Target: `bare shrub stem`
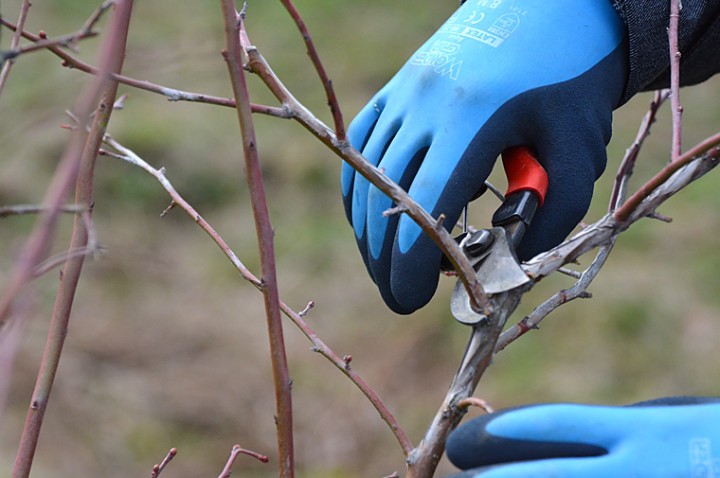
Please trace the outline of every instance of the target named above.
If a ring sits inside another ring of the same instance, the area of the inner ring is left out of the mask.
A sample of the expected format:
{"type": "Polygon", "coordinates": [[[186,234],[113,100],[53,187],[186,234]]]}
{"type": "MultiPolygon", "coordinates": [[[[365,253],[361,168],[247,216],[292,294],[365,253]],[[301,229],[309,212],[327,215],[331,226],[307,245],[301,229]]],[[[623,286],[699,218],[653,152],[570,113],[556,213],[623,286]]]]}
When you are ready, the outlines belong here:
{"type": "Polygon", "coordinates": [[[274,233],[270,220],[259,157],[243,63],[244,52],[240,44],[240,31],[243,19],[236,11],[232,0],[221,0],[222,11],[225,25],[226,49],[223,53],[228,69],[236,102],[236,107],[242,138],[247,183],[249,188],[260,254],[261,272],[261,289],[264,296],[275,390],[279,473],[281,478],[292,478],[294,474],[294,457],[291,382],[288,369],[284,340],[275,263],[274,242],[274,233]]]}
{"type": "MultiPolygon", "coordinates": [[[[70,315],[85,255],[77,255],[68,259],[62,272],[45,347],[12,474],[13,478],[27,478],[30,473],[42,424],[67,334],[70,315]]],[[[84,123],[91,110],[91,106],[97,99],[98,93],[102,91],[102,99],[95,113],[89,134],[84,127],[76,129],[72,136],[85,139],[81,152],[75,149],[81,145],[73,141],[65,152],[74,165],[73,174],[65,177],[76,177],[75,203],[84,206],[89,213],[92,207],[94,166],[111,113],[117,90],[117,83],[111,80],[107,73],[94,78],[90,88],[81,97],[77,115],[84,123]]],[[[118,0],[111,24],[101,50],[102,66],[101,70],[105,72],[118,72],[122,69],[133,0],[118,0]]],[[[86,218],[81,214],[76,214],[73,229],[70,250],[87,247],[89,230],[86,218]]],[[[58,200],[53,207],[57,215],[61,204],[58,200]]],[[[51,234],[48,230],[45,239],[51,234]]]]}

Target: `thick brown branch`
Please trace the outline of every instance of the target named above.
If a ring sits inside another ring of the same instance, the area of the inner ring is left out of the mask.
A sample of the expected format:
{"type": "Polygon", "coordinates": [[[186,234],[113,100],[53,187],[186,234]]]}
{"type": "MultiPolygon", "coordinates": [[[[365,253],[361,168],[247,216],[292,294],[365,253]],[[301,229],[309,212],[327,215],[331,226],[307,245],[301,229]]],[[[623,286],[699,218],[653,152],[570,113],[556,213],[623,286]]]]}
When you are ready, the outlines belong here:
{"type": "MultiPolygon", "coordinates": [[[[89,215],[92,205],[94,166],[111,113],[117,90],[117,83],[109,79],[109,72],[120,72],[124,60],[128,29],[132,10],[132,0],[118,0],[112,22],[102,49],[103,74],[97,77],[80,102],[78,117],[84,121],[89,115],[91,102],[96,101],[98,92],[103,90],[103,98],[95,113],[90,131],[85,136],[85,142],[78,160],[74,157],[70,160],[76,164],[73,176],[77,177],[75,203],[83,206],[89,215]]],[[[70,315],[85,256],[79,255],[68,259],[65,265],[56,297],[45,347],[13,470],[12,478],[25,478],[29,476],[39,437],[40,431],[67,334],[70,315]]],[[[88,218],[78,213],[75,217],[70,250],[77,250],[87,247],[89,236],[88,218]]],[[[85,133],[84,123],[81,128],[77,128],[75,137],[85,133]]],[[[56,214],[59,210],[60,201],[52,203],[56,214]]]]}
{"type": "Polygon", "coordinates": [[[290,478],[294,476],[294,459],[291,384],[285,350],[275,263],[274,242],[274,233],[270,221],[256,141],[251,109],[243,64],[243,52],[239,38],[242,20],[236,11],[232,0],[221,0],[221,4],[225,27],[226,47],[224,54],[236,102],[236,106],[242,138],[247,183],[249,188],[259,247],[263,289],[265,305],[276,398],[276,412],[279,464],[279,473],[281,478],[290,478]]]}

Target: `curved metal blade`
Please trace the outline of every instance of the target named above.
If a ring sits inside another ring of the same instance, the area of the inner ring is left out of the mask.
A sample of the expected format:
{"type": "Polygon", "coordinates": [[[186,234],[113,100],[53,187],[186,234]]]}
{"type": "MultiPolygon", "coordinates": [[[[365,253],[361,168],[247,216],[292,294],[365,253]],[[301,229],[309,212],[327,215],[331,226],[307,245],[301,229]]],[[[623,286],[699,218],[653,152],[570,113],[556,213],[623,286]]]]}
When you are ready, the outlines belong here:
{"type": "MultiPolygon", "coordinates": [[[[507,291],[525,284],[531,280],[521,268],[511,247],[505,229],[501,227],[495,227],[489,230],[494,235],[494,241],[490,252],[477,268],[477,276],[487,294],[492,295],[507,291]]],[[[462,281],[458,280],[451,296],[451,312],[458,321],[465,324],[477,324],[486,318],[483,314],[479,314],[472,309],[469,297],[462,281]]]]}

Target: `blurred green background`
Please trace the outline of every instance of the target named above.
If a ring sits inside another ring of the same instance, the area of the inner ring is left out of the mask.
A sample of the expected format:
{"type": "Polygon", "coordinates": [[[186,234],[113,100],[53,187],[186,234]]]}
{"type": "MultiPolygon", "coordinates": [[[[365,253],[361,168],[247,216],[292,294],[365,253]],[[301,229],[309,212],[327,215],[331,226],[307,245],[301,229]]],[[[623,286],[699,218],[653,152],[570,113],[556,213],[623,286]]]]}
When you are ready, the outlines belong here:
{"type": "MultiPolygon", "coordinates": [[[[94,221],[105,254],[87,264],[79,288],[69,336],[43,430],[34,470],[34,477],[146,476],[172,446],[180,452],[163,475],[170,477],[215,476],[221,469],[234,443],[275,457],[274,406],[261,295],[242,279],[200,229],[178,210],[159,218],[170,200],[153,177],[115,159],[102,158],[98,166],[94,221]]],[[[717,173],[712,173],[663,206],[661,212],[674,218],[672,225],[646,219],[623,235],[605,268],[591,288],[594,298],[565,305],[541,326],[499,355],[476,393],[498,408],[537,401],[571,401],[617,404],[672,394],[720,394],[716,369],[720,359],[720,280],[720,202],[717,173]]],[[[281,295],[297,311],[316,301],[307,321],[340,355],[351,354],[353,366],[387,402],[414,441],[418,441],[445,394],[464,347],[469,330],[453,321],[447,306],[453,280],[445,279],[431,304],[409,318],[387,311],[365,271],[342,211],[338,182],[340,161],[292,121],[256,116],[258,139],[276,234],[281,295]]],[[[129,96],[124,109],[114,114],[109,132],[156,167],[164,166],[173,184],[225,238],[248,267],[258,270],[254,228],[243,173],[239,129],[232,109],[167,101],[161,96],[121,87],[129,96]]],[[[384,476],[405,469],[401,450],[369,404],[345,377],[310,349],[310,344],[288,321],[286,331],[295,405],[298,475],[320,477],[384,476]]],[[[457,2],[297,0],[349,120],[456,6],[457,2]]],[[[68,135],[60,126],[87,76],[61,67],[56,57],[41,51],[18,59],[0,102],[0,204],[40,203],[68,135]]],[[[136,3],[124,73],[167,86],[224,96],[232,94],[220,53],[224,39],[218,3],[159,0],[136,3]]],[[[0,417],[0,475],[9,475],[42,350],[58,278],[55,271],[36,281],[22,299],[32,312],[16,360],[7,404],[0,417]]],[[[247,24],[253,41],[300,100],[328,122],[324,97],[294,26],[278,1],[250,1],[247,24]]],[[[600,181],[588,222],[604,214],[615,167],[633,138],[651,96],[643,93],[616,113],[608,172],[600,181]]],[[[718,78],[683,92],[685,144],[689,146],[719,129],[718,78]]],[[[50,0],[33,5],[27,28],[55,35],[76,30],[96,5],[88,0],[50,0]]],[[[0,219],[0,288],[4,285],[35,217],[0,219]]],[[[666,107],[643,152],[634,183],[639,185],[668,159],[669,114],[666,107]]],[[[515,320],[571,281],[561,276],[546,279],[527,295],[515,320]]],[[[235,468],[238,476],[273,476],[277,467],[241,458],[235,468]]],[[[71,217],[63,218],[54,252],[66,248],[71,217]]],[[[275,104],[256,79],[251,77],[254,102],[275,104]]],[[[79,57],[94,62],[98,39],[81,43],[79,57]]],[[[15,21],[20,0],[4,0],[1,14],[15,21]]],[[[474,224],[485,223],[493,203],[472,209],[474,224]]],[[[2,48],[7,48],[11,35],[2,31],[2,48]]]]}

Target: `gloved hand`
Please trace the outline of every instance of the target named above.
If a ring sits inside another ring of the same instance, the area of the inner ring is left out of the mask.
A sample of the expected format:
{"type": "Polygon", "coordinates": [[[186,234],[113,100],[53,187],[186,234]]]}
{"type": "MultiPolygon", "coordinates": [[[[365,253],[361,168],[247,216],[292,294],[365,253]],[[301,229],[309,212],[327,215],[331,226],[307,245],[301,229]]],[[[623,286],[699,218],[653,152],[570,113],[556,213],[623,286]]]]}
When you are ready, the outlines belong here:
{"type": "MultiPolygon", "coordinates": [[[[610,138],[612,110],[619,105],[627,75],[627,50],[624,26],[608,0],[468,0],[412,57],[397,74],[356,117],[349,128],[349,141],[434,217],[445,214],[444,226],[450,229],[471,197],[481,188],[500,152],[513,145],[530,145],[549,174],[549,188],[544,206],[538,213],[518,252],[524,259],[558,244],[580,221],[588,209],[594,182],[603,171],[606,160],[605,147],[610,138]]],[[[408,215],[383,217],[382,213],[393,206],[391,200],[345,163],[342,174],[342,190],[347,216],[352,224],[364,262],[388,306],[398,313],[410,313],[428,303],[437,288],[441,252],[408,215]]]]}
{"type": "Polygon", "coordinates": [[[461,426],[450,435],[447,444],[447,455],[454,464],[465,471],[451,478],[567,478],[609,478],[622,477],[645,478],[710,478],[720,476],[720,398],[674,397],[646,402],[627,407],[611,407],[557,404],[522,407],[480,417],[461,426]]]}

